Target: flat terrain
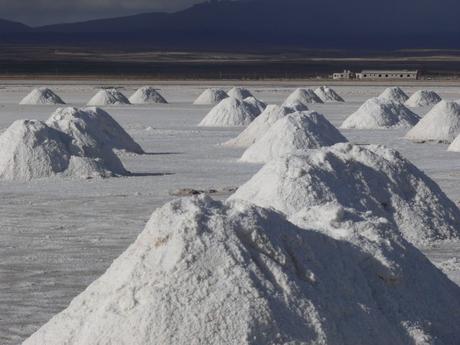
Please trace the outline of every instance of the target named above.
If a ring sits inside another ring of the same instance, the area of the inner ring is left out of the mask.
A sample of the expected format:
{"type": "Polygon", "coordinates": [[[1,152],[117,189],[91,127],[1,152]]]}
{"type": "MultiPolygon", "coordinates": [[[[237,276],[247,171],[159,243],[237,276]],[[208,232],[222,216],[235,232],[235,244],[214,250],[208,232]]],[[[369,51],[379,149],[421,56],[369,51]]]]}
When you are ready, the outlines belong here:
{"type": "MultiPolygon", "coordinates": [[[[124,165],[136,175],[132,177],[93,180],[49,179],[37,180],[26,183],[0,181],[0,345],[17,344],[62,309],[91,282],[101,275],[110,264],[139,234],[155,208],[174,198],[171,194],[179,188],[220,189],[239,186],[259,170],[260,165],[241,164],[237,160],[244,150],[224,148],[219,144],[237,135],[243,129],[206,129],[195,127],[211,107],[191,105],[205,87],[217,84],[212,82],[175,82],[153,83],[171,103],[166,105],[105,107],[141,145],[149,153],[141,156],[125,155],[121,157],[124,165]]],[[[399,150],[439,184],[449,197],[458,203],[460,199],[460,153],[446,152],[447,144],[414,144],[403,139],[406,130],[343,130],[344,135],[356,143],[380,143],[399,150]]],[[[19,106],[18,102],[39,82],[22,80],[0,81],[0,131],[5,130],[15,119],[28,118],[46,120],[56,106],[19,106]]],[[[324,113],[329,120],[337,126],[368,98],[378,95],[384,88],[383,84],[369,84],[337,83],[336,90],[348,101],[343,104],[312,105],[311,109],[324,113]]],[[[50,85],[69,105],[82,106],[96,91],[98,86],[117,86],[129,96],[140,85],[139,81],[42,81],[39,85],[50,85]]],[[[259,82],[246,83],[257,97],[269,103],[281,103],[296,86],[315,87],[311,82],[259,82]]],[[[460,285],[460,243],[424,250],[435,263],[443,263],[450,278],[460,285]]],[[[460,87],[451,82],[431,82],[427,85],[420,82],[402,85],[407,93],[428,87],[447,99],[460,99],[460,87]]],[[[423,115],[429,108],[422,108],[415,111],[423,115]]],[[[237,83],[219,82],[229,88],[237,83]]]]}

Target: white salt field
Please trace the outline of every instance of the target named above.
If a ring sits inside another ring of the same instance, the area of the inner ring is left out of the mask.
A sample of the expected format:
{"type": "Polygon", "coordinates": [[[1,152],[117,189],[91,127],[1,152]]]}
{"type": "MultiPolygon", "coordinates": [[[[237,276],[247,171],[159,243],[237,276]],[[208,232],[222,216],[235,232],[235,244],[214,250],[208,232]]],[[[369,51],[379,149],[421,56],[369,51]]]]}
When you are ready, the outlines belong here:
{"type": "MultiPolygon", "coordinates": [[[[92,282],[102,275],[109,266],[138,236],[155,209],[176,198],[174,194],[183,189],[217,190],[212,196],[217,199],[225,199],[232,193],[227,190],[241,186],[259,171],[263,164],[242,163],[238,160],[246,149],[221,145],[240,134],[244,127],[201,127],[197,126],[214,105],[193,105],[194,100],[207,88],[220,88],[228,90],[237,85],[247,87],[255,97],[267,104],[281,104],[298,87],[315,89],[321,85],[307,82],[279,83],[275,82],[214,84],[210,82],[176,83],[150,83],[170,104],[122,105],[101,106],[125,129],[147,154],[143,155],[120,153],[120,161],[133,175],[124,177],[84,179],[54,177],[27,181],[0,181],[0,334],[0,344],[16,344],[21,342],[63,309],[92,282]]],[[[352,144],[382,144],[397,150],[437,183],[454,203],[460,203],[460,152],[447,152],[448,144],[428,143],[415,143],[403,138],[409,129],[339,129],[352,144]]],[[[5,130],[17,119],[47,120],[59,105],[19,105],[20,100],[36,87],[48,86],[70,106],[84,107],[90,98],[102,87],[115,87],[128,97],[147,82],[82,82],[9,81],[0,86],[0,132],[5,130]]],[[[344,99],[345,103],[309,103],[308,109],[322,114],[337,128],[368,99],[380,95],[386,87],[381,85],[351,85],[333,85],[334,90],[344,99]]],[[[422,248],[423,252],[447,274],[455,283],[460,285],[460,243],[453,242],[430,248],[422,248]]],[[[445,100],[456,100],[460,98],[460,87],[449,85],[424,85],[420,82],[409,85],[400,85],[408,96],[421,89],[433,90],[445,100]]],[[[410,109],[422,118],[432,106],[410,109]]]]}

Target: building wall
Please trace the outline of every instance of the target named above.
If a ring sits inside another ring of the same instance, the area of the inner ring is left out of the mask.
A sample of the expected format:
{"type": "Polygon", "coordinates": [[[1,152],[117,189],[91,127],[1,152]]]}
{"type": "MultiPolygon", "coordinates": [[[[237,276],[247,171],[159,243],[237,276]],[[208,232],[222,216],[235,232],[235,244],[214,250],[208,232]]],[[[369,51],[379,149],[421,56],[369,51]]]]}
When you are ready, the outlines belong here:
{"type": "Polygon", "coordinates": [[[412,79],[414,80],[418,78],[418,72],[416,71],[364,71],[356,74],[357,79],[412,79]]]}

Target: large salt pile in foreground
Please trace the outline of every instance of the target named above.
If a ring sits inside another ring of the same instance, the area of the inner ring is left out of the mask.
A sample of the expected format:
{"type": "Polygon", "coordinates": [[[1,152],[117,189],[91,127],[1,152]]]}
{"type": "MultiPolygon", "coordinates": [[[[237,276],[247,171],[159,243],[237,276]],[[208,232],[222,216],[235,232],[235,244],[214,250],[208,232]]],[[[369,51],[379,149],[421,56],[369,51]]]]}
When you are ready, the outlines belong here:
{"type": "Polygon", "coordinates": [[[255,110],[243,101],[232,97],[228,97],[212,108],[202,121],[197,126],[209,127],[246,126],[250,124],[260,113],[253,111],[255,110]]]}
{"type": "Polygon", "coordinates": [[[408,95],[399,87],[392,87],[384,90],[378,97],[378,98],[403,104],[409,99],[408,95]]]}
{"type": "Polygon", "coordinates": [[[321,86],[314,91],[317,96],[324,102],[344,102],[344,99],[333,89],[327,86],[321,86]]]}
{"type": "Polygon", "coordinates": [[[405,106],[412,107],[421,107],[434,105],[440,102],[442,99],[436,92],[427,90],[420,90],[416,92],[405,102],[405,106]]]}
{"type": "Polygon", "coordinates": [[[213,105],[217,104],[223,100],[224,99],[229,97],[227,93],[224,90],[220,89],[206,89],[194,102],[193,104],[198,105],[213,105]]]}
{"type": "Polygon", "coordinates": [[[369,221],[352,218],[352,222],[340,224],[349,235],[340,241],[322,233],[323,229],[315,224],[302,224],[303,228],[295,226],[278,213],[239,202],[223,204],[203,196],[174,201],[155,211],[147,225],[136,241],[114,262],[104,274],[72,301],[68,308],[58,314],[22,344],[27,345],[98,345],[121,344],[139,345],[160,344],[215,344],[246,345],[269,344],[387,345],[426,344],[456,344],[460,342],[460,289],[438,270],[413,246],[394,234],[391,224],[376,220],[369,221]]]}
{"type": "Polygon", "coordinates": [[[8,180],[27,180],[55,176],[67,176],[83,178],[98,177],[104,177],[116,175],[123,175],[127,173],[116,156],[112,153],[114,157],[110,157],[110,153],[105,154],[96,147],[92,146],[93,152],[101,153],[99,155],[93,154],[88,156],[76,149],[73,143],[73,138],[51,127],[40,121],[30,120],[17,120],[0,136],[0,178],[8,180]]]}
{"type": "Polygon", "coordinates": [[[157,103],[164,104],[168,103],[164,97],[154,88],[149,86],[145,86],[140,88],[129,98],[129,102],[132,104],[153,104],[157,103]]]}
{"type": "Polygon", "coordinates": [[[386,218],[396,224],[406,239],[418,245],[430,245],[439,240],[458,239],[460,234],[460,210],[441,190],[434,182],[397,152],[381,146],[361,146],[349,144],[338,144],[333,146],[309,151],[304,154],[294,155],[270,162],[245,184],[239,188],[231,198],[247,200],[263,207],[272,207],[290,216],[304,209],[334,203],[346,208],[351,208],[363,213],[368,212],[374,216],[386,218]]]}
{"type": "Polygon", "coordinates": [[[296,108],[290,108],[282,106],[274,105],[268,105],[264,111],[252,122],[250,123],[248,127],[235,138],[228,141],[224,145],[228,146],[241,147],[248,147],[261,138],[276,121],[288,114],[298,111],[308,110],[305,106],[300,106],[296,108]]]}
{"type": "Polygon", "coordinates": [[[274,123],[265,134],[247,149],[243,154],[240,160],[244,162],[259,163],[267,162],[284,155],[319,147],[333,145],[340,142],[346,142],[347,140],[324,116],[315,112],[297,112],[285,116],[274,123]]]}
{"type": "Polygon", "coordinates": [[[92,107],[80,109],[70,107],[66,108],[60,108],[55,111],[47,121],[48,126],[61,131],[72,137],[77,144],[81,147],[94,147],[95,142],[99,148],[100,147],[105,149],[135,153],[140,154],[144,153],[143,149],[134,140],[107,112],[99,108],[92,107]]]}
{"type": "Polygon", "coordinates": [[[415,126],[406,134],[405,138],[417,142],[424,142],[431,141],[443,143],[451,143],[460,132],[460,104],[453,102],[441,101],[431,109],[432,110],[423,117],[416,126],[415,126]]]}
{"type": "Polygon", "coordinates": [[[232,87],[234,88],[230,89],[227,93],[229,97],[238,98],[236,99],[243,100],[249,97],[253,97],[253,95],[248,89],[239,87],[232,87]]]}
{"type": "Polygon", "coordinates": [[[48,88],[37,88],[32,90],[29,94],[20,101],[20,105],[43,105],[62,104],[66,103],[56,94],[48,88]]]}
{"type": "Polygon", "coordinates": [[[350,128],[363,129],[374,129],[397,128],[406,128],[414,126],[421,118],[402,104],[379,98],[371,98],[364,103],[356,112],[352,114],[342,123],[341,128],[350,129],[350,128]]]}
{"type": "Polygon", "coordinates": [[[306,105],[313,103],[323,103],[323,102],[314,91],[310,89],[306,89],[298,88],[288,96],[283,105],[288,106],[299,103],[306,105]]]}
{"type": "Polygon", "coordinates": [[[130,104],[129,100],[119,91],[115,89],[104,89],[97,92],[90,100],[87,105],[92,106],[115,105],[130,104]]]}

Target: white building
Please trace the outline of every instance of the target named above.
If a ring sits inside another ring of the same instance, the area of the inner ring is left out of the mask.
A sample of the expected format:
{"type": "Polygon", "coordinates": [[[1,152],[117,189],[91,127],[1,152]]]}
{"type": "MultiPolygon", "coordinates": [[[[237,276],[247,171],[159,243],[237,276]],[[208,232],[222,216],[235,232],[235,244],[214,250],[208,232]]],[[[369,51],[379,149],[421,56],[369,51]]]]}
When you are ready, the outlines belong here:
{"type": "Polygon", "coordinates": [[[361,72],[356,74],[356,79],[366,79],[370,80],[383,79],[411,79],[415,80],[418,79],[418,71],[402,70],[364,70],[361,72]]]}
{"type": "Polygon", "coordinates": [[[354,78],[354,73],[353,73],[349,70],[345,70],[341,73],[334,73],[333,75],[333,79],[335,80],[346,79],[350,79],[354,78]]]}

